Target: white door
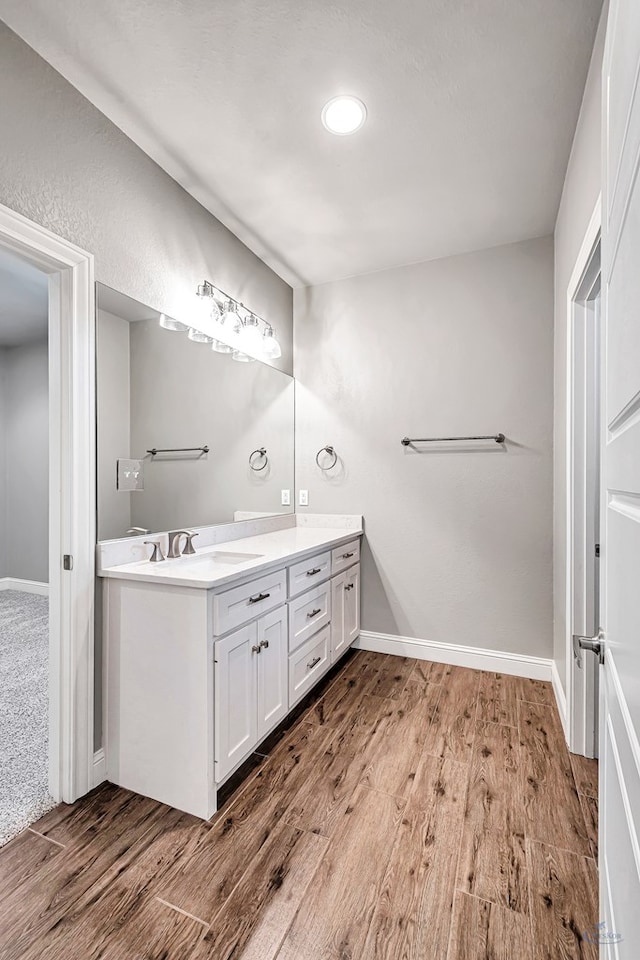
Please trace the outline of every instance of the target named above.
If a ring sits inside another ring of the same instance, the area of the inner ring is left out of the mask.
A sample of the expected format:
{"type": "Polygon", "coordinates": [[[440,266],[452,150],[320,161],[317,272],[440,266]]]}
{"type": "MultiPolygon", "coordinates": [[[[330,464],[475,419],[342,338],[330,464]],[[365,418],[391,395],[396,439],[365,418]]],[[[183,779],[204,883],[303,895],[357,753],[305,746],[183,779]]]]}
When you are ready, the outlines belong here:
{"type": "Polygon", "coordinates": [[[331,629],[331,662],[335,663],[340,656],[347,648],[346,617],[346,594],[345,589],[347,582],[347,573],[343,572],[331,580],[331,608],[332,612],[331,629]]]}
{"type": "Polygon", "coordinates": [[[215,757],[216,781],[220,782],[251,750],[258,741],[257,718],[256,659],[258,655],[257,624],[253,623],[220,640],[215,643],[215,757]]]}
{"type": "Polygon", "coordinates": [[[257,668],[257,736],[259,741],[266,736],[288,712],[288,650],[287,607],[284,606],[258,620],[258,645],[260,652],[256,662],[257,668]]]}
{"type": "Polygon", "coordinates": [[[350,646],[360,634],[360,566],[359,564],[347,570],[347,581],[345,587],[345,625],[346,645],[350,646]]]}
{"type": "Polygon", "coordinates": [[[636,0],[612,0],[609,12],[604,66],[603,107],[604,162],[603,169],[602,286],[604,370],[603,383],[605,430],[602,483],[601,625],[605,636],[605,662],[600,677],[600,810],[601,940],[619,943],[601,948],[601,957],[631,960],[640,956],[640,422],[640,3],[636,0]]]}

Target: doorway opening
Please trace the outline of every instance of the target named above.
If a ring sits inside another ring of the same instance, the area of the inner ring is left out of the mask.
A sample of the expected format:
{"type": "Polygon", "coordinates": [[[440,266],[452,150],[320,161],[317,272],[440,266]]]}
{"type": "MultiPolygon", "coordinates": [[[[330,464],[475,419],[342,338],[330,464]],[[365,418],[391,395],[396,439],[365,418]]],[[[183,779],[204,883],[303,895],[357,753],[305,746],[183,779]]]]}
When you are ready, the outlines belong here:
{"type": "Polygon", "coordinates": [[[0,710],[0,845],[55,805],[49,787],[49,348],[48,276],[14,253],[0,249],[0,684],[2,692],[0,710]]]}
{"type": "Polygon", "coordinates": [[[570,306],[568,438],[569,460],[568,563],[570,574],[568,581],[568,666],[569,746],[573,752],[592,758],[598,756],[598,661],[596,656],[579,648],[574,637],[597,637],[600,623],[600,477],[602,428],[600,379],[601,363],[601,270],[599,233],[587,256],[581,276],[575,287],[570,306]]]}

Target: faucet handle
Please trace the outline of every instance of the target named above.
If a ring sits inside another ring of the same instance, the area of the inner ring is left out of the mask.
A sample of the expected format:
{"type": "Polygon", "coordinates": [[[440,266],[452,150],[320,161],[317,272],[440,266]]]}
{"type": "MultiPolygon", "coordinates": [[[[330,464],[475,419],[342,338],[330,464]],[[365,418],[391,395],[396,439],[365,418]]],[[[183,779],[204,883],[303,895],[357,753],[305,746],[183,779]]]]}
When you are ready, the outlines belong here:
{"type": "Polygon", "coordinates": [[[186,539],[186,543],[184,548],[182,551],[182,555],[194,555],[196,551],[193,545],[193,540],[196,536],[200,536],[198,532],[190,531],[185,531],[186,539]]]}
{"type": "Polygon", "coordinates": [[[145,545],[151,545],[153,549],[151,556],[149,559],[152,563],[160,562],[166,559],[162,551],[160,541],[144,541],[145,545]]]}

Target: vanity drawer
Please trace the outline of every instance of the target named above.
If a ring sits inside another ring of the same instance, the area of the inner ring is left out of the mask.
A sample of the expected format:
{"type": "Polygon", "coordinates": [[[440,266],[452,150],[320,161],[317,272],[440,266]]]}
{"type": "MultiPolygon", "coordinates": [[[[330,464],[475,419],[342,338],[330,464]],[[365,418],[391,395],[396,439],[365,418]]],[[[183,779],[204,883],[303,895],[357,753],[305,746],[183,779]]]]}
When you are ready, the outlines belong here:
{"type": "Polygon", "coordinates": [[[295,650],[322,627],[329,623],[331,616],[331,589],[330,580],[289,601],[289,652],[295,650]]]}
{"type": "Polygon", "coordinates": [[[312,637],[289,657],[289,705],[290,709],[311,689],[330,665],[330,626],[327,625],[312,637]]]}
{"type": "Polygon", "coordinates": [[[213,613],[214,635],[219,636],[286,602],[286,570],[281,570],[213,596],[213,613]]]}
{"type": "Polygon", "coordinates": [[[289,583],[289,596],[293,597],[308,589],[315,584],[329,578],[331,574],[331,552],[326,552],[295,564],[288,569],[289,583]]]}
{"type": "Polygon", "coordinates": [[[360,561],[360,540],[357,539],[349,543],[334,549],[332,552],[332,574],[335,574],[360,561]]]}

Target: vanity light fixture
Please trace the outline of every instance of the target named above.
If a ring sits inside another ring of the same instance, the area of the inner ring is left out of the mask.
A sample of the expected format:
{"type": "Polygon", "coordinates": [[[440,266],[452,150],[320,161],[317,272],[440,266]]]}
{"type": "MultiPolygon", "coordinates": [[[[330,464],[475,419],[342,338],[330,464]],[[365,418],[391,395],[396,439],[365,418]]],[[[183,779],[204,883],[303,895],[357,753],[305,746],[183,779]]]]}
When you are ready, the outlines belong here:
{"type": "Polygon", "coordinates": [[[264,330],[262,334],[263,342],[262,349],[263,354],[266,359],[278,359],[282,356],[282,351],[279,343],[274,333],[273,328],[269,325],[264,330]]]}
{"type": "MultiPolygon", "coordinates": [[[[231,297],[208,281],[205,281],[197,287],[197,295],[205,305],[201,322],[204,329],[190,328],[203,337],[202,342],[211,343],[213,351],[224,353],[231,353],[234,360],[241,362],[250,362],[256,359],[270,360],[277,359],[283,354],[273,327],[266,321],[249,310],[240,302],[231,297]]],[[[196,335],[188,334],[192,339],[196,339],[196,335]]]]}
{"type": "Polygon", "coordinates": [[[159,320],[160,326],[165,329],[176,332],[185,332],[189,329],[187,325],[164,314],[161,314],[159,320]]]}
{"type": "Polygon", "coordinates": [[[334,134],[342,136],[351,134],[362,128],[367,116],[366,105],[357,97],[344,95],[335,97],[328,101],[323,108],[321,116],[323,124],[327,130],[334,134]]]}
{"type": "Polygon", "coordinates": [[[188,338],[194,342],[203,343],[211,343],[213,339],[212,337],[195,328],[191,327],[188,330],[188,338]]]}

